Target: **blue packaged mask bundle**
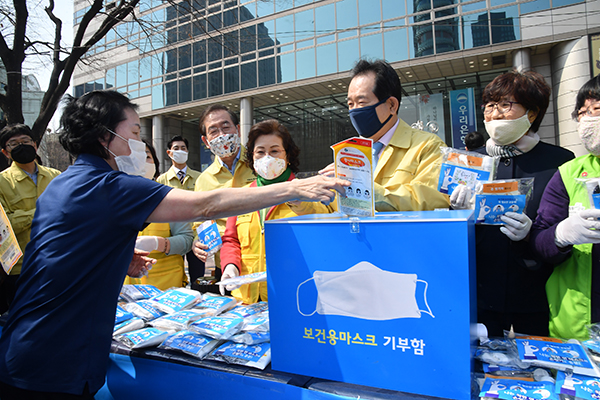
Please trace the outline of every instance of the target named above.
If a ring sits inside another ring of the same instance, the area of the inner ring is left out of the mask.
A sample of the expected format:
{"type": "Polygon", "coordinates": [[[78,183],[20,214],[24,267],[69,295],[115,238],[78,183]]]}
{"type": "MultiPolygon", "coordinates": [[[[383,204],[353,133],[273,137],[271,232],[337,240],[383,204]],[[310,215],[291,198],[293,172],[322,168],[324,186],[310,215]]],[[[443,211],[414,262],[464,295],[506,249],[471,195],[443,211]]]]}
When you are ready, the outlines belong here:
{"type": "Polygon", "coordinates": [[[134,349],[154,346],[161,343],[169,336],[169,332],[164,331],[154,328],[145,328],[133,331],[122,334],[115,337],[116,340],[124,344],[129,348],[134,349]]]}
{"type": "Polygon", "coordinates": [[[177,332],[167,337],[158,347],[160,348],[178,351],[201,359],[205,357],[209,353],[214,350],[216,346],[220,343],[219,341],[190,331],[185,330],[183,331],[177,332]]]}
{"type": "Polygon", "coordinates": [[[271,361],[271,348],[269,342],[256,345],[249,345],[227,342],[215,350],[208,358],[226,362],[232,364],[237,364],[260,369],[264,369],[271,361]]]}
{"type": "Polygon", "coordinates": [[[475,204],[475,208],[476,224],[493,225],[503,225],[504,223],[500,218],[507,212],[513,212],[521,214],[525,211],[530,197],[533,190],[534,178],[522,178],[518,179],[499,180],[488,182],[479,182],[476,187],[475,204]]]}
{"type": "Polygon", "coordinates": [[[140,300],[149,299],[153,297],[162,293],[162,290],[159,289],[152,285],[141,284],[143,285],[123,285],[120,296],[128,302],[134,302],[140,300]]]}
{"type": "Polygon", "coordinates": [[[135,316],[141,318],[146,321],[150,321],[154,319],[158,318],[165,314],[165,313],[156,308],[151,300],[141,300],[136,302],[126,304],[125,307],[126,310],[131,313],[135,316]]]}
{"type": "Polygon", "coordinates": [[[600,379],[582,375],[574,374],[570,372],[557,371],[555,391],[557,395],[561,395],[561,398],[570,398],[586,400],[595,400],[600,399],[600,379]]]}
{"type": "Polygon", "coordinates": [[[115,336],[128,332],[141,329],[146,325],[143,319],[135,317],[115,325],[113,331],[113,336],[115,336]]]}
{"type": "Polygon", "coordinates": [[[263,301],[248,305],[239,305],[224,314],[224,316],[233,316],[242,318],[246,318],[262,312],[268,310],[268,303],[263,301]]]}
{"type": "Polygon", "coordinates": [[[442,161],[438,183],[438,191],[450,195],[458,185],[465,185],[473,190],[478,182],[490,181],[495,179],[499,158],[468,151],[446,147],[441,147],[442,161]]]}
{"type": "Polygon", "coordinates": [[[168,314],[149,322],[149,326],[150,325],[156,328],[164,330],[174,330],[179,331],[186,330],[189,324],[193,322],[207,316],[199,310],[191,310],[184,310],[170,314],[168,314]]]}
{"type": "Polygon", "coordinates": [[[249,332],[241,332],[231,337],[231,341],[236,343],[240,343],[250,345],[258,344],[268,342],[270,341],[270,332],[260,332],[253,331],[249,332]]]}
{"type": "Polygon", "coordinates": [[[221,340],[226,340],[240,331],[244,321],[242,318],[212,317],[207,317],[194,322],[189,325],[189,330],[193,331],[200,334],[221,340]]]}
{"type": "Polygon", "coordinates": [[[242,330],[246,332],[270,332],[269,318],[269,314],[267,310],[262,312],[251,316],[244,319],[244,324],[242,330]]]}
{"type": "Polygon", "coordinates": [[[221,296],[209,293],[206,293],[204,297],[203,301],[194,306],[194,309],[200,310],[205,312],[211,315],[218,315],[229,310],[234,308],[237,304],[237,300],[235,298],[227,296],[221,296]]]}
{"type": "Polygon", "coordinates": [[[134,317],[135,316],[131,313],[127,311],[122,307],[118,305],[117,306],[115,317],[115,324],[118,324],[134,317]]]}
{"type": "Polygon", "coordinates": [[[554,392],[554,383],[544,381],[542,382],[535,382],[507,379],[496,379],[487,377],[482,386],[479,396],[483,398],[495,398],[508,400],[525,399],[536,399],[559,400],[559,398],[554,392]]]}
{"type": "Polygon", "coordinates": [[[209,247],[205,250],[209,256],[214,254],[219,251],[222,246],[222,239],[218,230],[218,227],[215,221],[210,220],[204,222],[196,229],[199,241],[209,247]]]}
{"type": "Polygon", "coordinates": [[[166,291],[159,295],[152,298],[153,304],[154,306],[165,313],[174,313],[189,308],[193,306],[202,300],[202,295],[199,291],[182,288],[174,288],[166,291]]]}

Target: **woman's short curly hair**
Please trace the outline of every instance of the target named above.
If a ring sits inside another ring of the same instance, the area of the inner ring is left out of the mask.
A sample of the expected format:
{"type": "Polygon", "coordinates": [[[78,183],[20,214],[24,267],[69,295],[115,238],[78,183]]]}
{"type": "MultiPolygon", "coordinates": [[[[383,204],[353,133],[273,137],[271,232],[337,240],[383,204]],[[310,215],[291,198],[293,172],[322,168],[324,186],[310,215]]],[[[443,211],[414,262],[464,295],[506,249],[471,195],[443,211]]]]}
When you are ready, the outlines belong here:
{"type": "Polygon", "coordinates": [[[130,101],[128,97],[114,90],[100,90],[87,93],[78,98],[67,96],[64,101],[65,105],[60,121],[61,129],[59,139],[62,146],[72,155],[76,157],[82,154],[92,154],[105,159],[109,158],[109,153],[99,141],[103,139],[110,143],[114,138],[107,129],[114,131],[119,123],[127,119],[125,109],[137,110],[138,106],[130,101]]]}
{"type": "Polygon", "coordinates": [[[575,108],[572,114],[572,119],[577,120],[579,110],[584,106],[586,100],[590,99],[593,100],[600,100],[600,74],[586,82],[580,89],[577,94],[575,108]]]}
{"type": "Polygon", "coordinates": [[[274,134],[279,136],[282,140],[290,170],[295,173],[299,172],[299,158],[300,150],[298,146],[296,145],[287,128],[278,121],[273,119],[269,119],[258,123],[252,126],[250,130],[246,147],[245,161],[248,166],[255,174],[253,155],[255,144],[258,137],[265,135],[274,134]]]}

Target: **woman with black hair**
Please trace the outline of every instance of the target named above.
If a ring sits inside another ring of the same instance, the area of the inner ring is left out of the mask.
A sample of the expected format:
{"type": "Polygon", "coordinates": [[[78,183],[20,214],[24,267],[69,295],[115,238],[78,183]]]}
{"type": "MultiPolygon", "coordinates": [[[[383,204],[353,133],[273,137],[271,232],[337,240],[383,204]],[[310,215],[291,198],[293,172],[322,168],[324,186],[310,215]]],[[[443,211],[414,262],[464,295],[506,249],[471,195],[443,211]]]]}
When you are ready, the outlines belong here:
{"type": "Polygon", "coordinates": [[[581,141],[588,153],[561,166],[547,185],[540,203],[538,214],[531,231],[531,242],[537,254],[555,267],[546,284],[546,291],[550,309],[549,335],[564,338],[574,338],[582,340],[589,338],[586,325],[600,321],[600,275],[597,271],[600,267],[600,209],[596,209],[590,203],[585,180],[600,177],[600,75],[588,81],[579,91],[572,116],[577,122],[577,128],[581,141]]]}

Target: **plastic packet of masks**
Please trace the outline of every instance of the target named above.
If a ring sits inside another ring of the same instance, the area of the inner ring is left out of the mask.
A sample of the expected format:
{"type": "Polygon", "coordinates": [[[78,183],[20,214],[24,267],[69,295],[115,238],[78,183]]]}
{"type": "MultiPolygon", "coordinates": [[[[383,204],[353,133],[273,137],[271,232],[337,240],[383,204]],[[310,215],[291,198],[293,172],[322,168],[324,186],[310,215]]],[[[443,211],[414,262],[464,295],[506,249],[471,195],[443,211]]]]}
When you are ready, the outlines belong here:
{"type": "Polygon", "coordinates": [[[577,182],[585,186],[588,196],[590,207],[597,209],[600,209],[600,178],[576,178],[577,182]]]}
{"type": "Polygon", "coordinates": [[[241,332],[233,336],[232,336],[230,340],[236,343],[240,343],[250,345],[258,344],[268,342],[270,341],[270,332],[262,332],[252,331],[250,332],[241,332]]]}
{"type": "Polygon", "coordinates": [[[134,349],[154,346],[161,343],[169,336],[170,332],[150,327],[141,329],[125,333],[124,333],[115,337],[116,340],[124,344],[129,348],[134,349]]]}
{"type": "Polygon", "coordinates": [[[561,399],[586,400],[596,400],[600,398],[600,379],[578,374],[574,374],[571,372],[557,371],[555,392],[560,395],[561,399]]]}
{"type": "Polygon", "coordinates": [[[438,185],[438,191],[445,194],[451,195],[458,185],[464,185],[474,190],[476,183],[482,181],[490,181],[495,179],[499,158],[468,151],[446,147],[441,147],[442,161],[438,185]]]}
{"type": "Polygon", "coordinates": [[[217,316],[213,317],[207,317],[194,322],[189,325],[188,330],[216,339],[223,340],[227,340],[240,331],[244,320],[241,318],[232,318],[217,316]]]}
{"type": "Polygon", "coordinates": [[[189,324],[201,318],[207,317],[206,313],[199,310],[192,310],[184,310],[165,315],[149,322],[149,325],[162,330],[172,330],[179,331],[186,330],[189,324]]]}
{"type": "Polygon", "coordinates": [[[555,387],[554,383],[545,381],[535,382],[507,379],[499,379],[486,377],[478,397],[485,399],[504,399],[508,400],[519,399],[536,399],[559,400],[559,396],[555,392],[555,387]]]}
{"type": "Polygon", "coordinates": [[[267,310],[263,312],[259,313],[245,319],[244,324],[241,331],[250,332],[270,332],[269,318],[269,314],[267,310]]]}
{"type": "Polygon", "coordinates": [[[214,254],[221,249],[222,245],[222,239],[218,230],[218,227],[215,221],[210,220],[204,222],[196,228],[197,235],[200,242],[208,246],[208,250],[207,248],[206,251],[209,256],[214,254]]]}
{"type": "Polygon", "coordinates": [[[513,348],[509,349],[493,350],[486,348],[478,347],[475,352],[475,357],[485,363],[492,365],[524,370],[530,367],[528,364],[521,362],[513,348]]]}
{"type": "Polygon", "coordinates": [[[194,306],[193,309],[200,310],[205,312],[209,315],[213,315],[215,316],[232,309],[237,305],[237,301],[235,298],[228,296],[221,296],[214,294],[210,293],[206,293],[202,301],[194,306]]]}
{"type": "Polygon", "coordinates": [[[118,324],[134,317],[135,316],[131,313],[127,311],[122,307],[118,305],[117,305],[115,317],[115,324],[118,324]]]}
{"type": "Polygon", "coordinates": [[[271,350],[270,343],[268,342],[256,345],[249,345],[230,342],[226,342],[210,354],[207,358],[226,362],[230,364],[237,364],[260,369],[264,369],[271,361],[271,350]]]}
{"type": "Polygon", "coordinates": [[[115,336],[128,332],[141,329],[145,327],[145,321],[137,316],[132,318],[115,325],[113,331],[113,336],[115,336]]]}
{"type": "Polygon", "coordinates": [[[534,368],[523,369],[515,367],[498,365],[486,363],[482,363],[483,370],[487,377],[506,379],[516,379],[528,381],[534,381],[534,368]]]}
{"type": "Polygon", "coordinates": [[[223,314],[222,316],[230,316],[234,317],[247,318],[265,311],[268,311],[268,303],[263,301],[248,305],[238,305],[232,309],[223,314]]]}
{"type": "Polygon", "coordinates": [[[135,316],[141,318],[145,321],[150,321],[160,317],[164,315],[164,312],[156,308],[151,300],[142,300],[126,304],[125,307],[126,310],[131,313],[135,316]]]}
{"type": "Polygon", "coordinates": [[[264,272],[259,272],[226,279],[217,282],[217,285],[223,286],[232,285],[239,287],[243,285],[249,284],[257,282],[262,282],[267,280],[267,271],[262,271],[264,272]]]}
{"type": "Polygon", "coordinates": [[[477,217],[476,224],[495,225],[503,225],[504,223],[500,217],[507,212],[513,212],[522,214],[526,208],[533,190],[534,178],[522,178],[518,179],[498,180],[490,182],[478,182],[475,189],[475,208],[474,213],[477,217]]]}
{"type": "Polygon", "coordinates": [[[158,347],[164,349],[175,350],[201,359],[214,350],[220,342],[220,341],[187,330],[183,330],[168,336],[158,347]]]}
{"type": "Polygon", "coordinates": [[[163,291],[159,289],[152,285],[141,284],[139,285],[123,285],[120,295],[122,298],[128,302],[134,302],[140,300],[149,299],[153,297],[162,293],[163,291]]]}
{"type": "Polygon", "coordinates": [[[172,288],[159,295],[152,298],[153,306],[166,313],[173,313],[193,306],[202,300],[202,295],[199,291],[183,288],[172,288]]]}
{"type": "Polygon", "coordinates": [[[590,358],[583,345],[576,339],[565,340],[556,338],[534,336],[516,335],[513,341],[521,361],[532,366],[555,369],[559,371],[571,371],[576,374],[580,374],[588,376],[600,377],[600,369],[590,358]]]}

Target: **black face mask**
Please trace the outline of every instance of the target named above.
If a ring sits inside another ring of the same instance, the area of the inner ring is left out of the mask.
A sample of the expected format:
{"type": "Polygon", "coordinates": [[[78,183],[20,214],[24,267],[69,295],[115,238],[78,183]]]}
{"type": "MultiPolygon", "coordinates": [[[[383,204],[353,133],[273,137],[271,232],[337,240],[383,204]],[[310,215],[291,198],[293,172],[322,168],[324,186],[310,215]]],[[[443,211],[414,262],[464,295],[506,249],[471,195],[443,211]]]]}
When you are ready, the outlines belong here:
{"type": "Polygon", "coordinates": [[[13,161],[22,164],[26,164],[31,162],[35,160],[36,156],[36,150],[33,146],[20,144],[12,150],[10,155],[13,161]]]}

